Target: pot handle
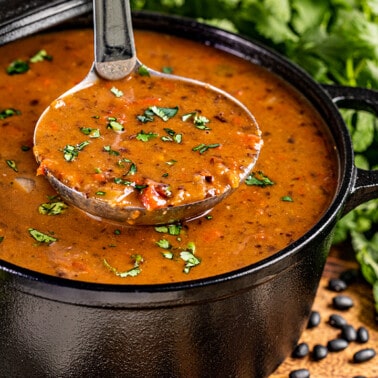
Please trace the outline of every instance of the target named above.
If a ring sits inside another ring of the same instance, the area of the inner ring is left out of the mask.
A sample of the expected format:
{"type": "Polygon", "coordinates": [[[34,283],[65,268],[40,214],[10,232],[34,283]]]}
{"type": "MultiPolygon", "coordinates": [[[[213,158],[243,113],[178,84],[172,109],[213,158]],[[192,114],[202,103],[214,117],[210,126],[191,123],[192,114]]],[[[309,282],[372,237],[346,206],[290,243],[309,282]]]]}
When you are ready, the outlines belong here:
{"type": "MultiPolygon", "coordinates": [[[[333,85],[323,85],[323,87],[328,93],[337,107],[351,109],[368,111],[374,114],[378,117],[378,91],[369,90],[364,88],[333,85]]],[[[343,212],[344,215],[359,205],[369,200],[378,198],[378,170],[365,170],[355,167],[354,166],[355,176],[354,184],[351,190],[350,195],[346,202],[343,212]]]]}

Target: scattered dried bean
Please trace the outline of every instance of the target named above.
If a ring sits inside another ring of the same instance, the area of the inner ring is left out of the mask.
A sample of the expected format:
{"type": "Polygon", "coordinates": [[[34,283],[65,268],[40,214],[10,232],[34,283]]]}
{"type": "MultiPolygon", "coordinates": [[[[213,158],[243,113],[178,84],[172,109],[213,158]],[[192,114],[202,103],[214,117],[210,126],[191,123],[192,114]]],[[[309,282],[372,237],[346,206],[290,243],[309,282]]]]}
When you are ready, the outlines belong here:
{"type": "Polygon", "coordinates": [[[321,319],[320,313],[317,311],[312,311],[310,315],[309,320],[307,326],[307,328],[313,328],[317,327],[320,323],[321,319]]]}
{"type": "Polygon", "coordinates": [[[299,370],[295,370],[291,372],[290,371],[289,378],[310,378],[310,373],[308,369],[297,369],[299,370]]]}
{"type": "Polygon", "coordinates": [[[314,361],[319,361],[323,359],[328,355],[328,348],[322,345],[318,344],[314,346],[312,354],[312,357],[314,361]]]}
{"type": "Polygon", "coordinates": [[[347,324],[347,325],[342,326],[341,331],[341,338],[342,338],[349,342],[356,341],[357,339],[357,332],[355,328],[351,325],[347,324]]]}
{"type": "Polygon", "coordinates": [[[364,327],[362,326],[357,329],[357,337],[356,341],[360,343],[364,343],[368,342],[369,338],[369,331],[364,327]]]}
{"type": "Polygon", "coordinates": [[[335,309],[342,310],[344,311],[349,309],[354,306],[354,302],[353,302],[352,298],[346,295],[338,295],[334,297],[332,302],[335,309]]]}
{"type": "Polygon", "coordinates": [[[336,314],[332,314],[329,319],[329,323],[332,327],[336,328],[340,328],[340,329],[345,325],[347,325],[347,320],[346,322],[345,318],[340,315],[336,314]]]}
{"type": "Polygon", "coordinates": [[[355,353],[353,357],[353,362],[358,363],[360,363],[365,362],[370,360],[376,356],[376,353],[374,349],[370,348],[365,348],[367,349],[363,349],[355,353]]]}
{"type": "Polygon", "coordinates": [[[345,339],[337,338],[332,340],[331,340],[327,343],[327,347],[330,352],[338,352],[343,350],[347,348],[349,344],[345,339]]]}
{"type": "Polygon", "coordinates": [[[335,292],[341,292],[347,289],[347,285],[345,281],[339,278],[333,278],[335,279],[330,279],[328,283],[328,289],[335,292]]]}
{"type": "Polygon", "coordinates": [[[295,358],[302,358],[308,355],[309,351],[309,347],[307,343],[304,342],[297,345],[292,354],[292,357],[295,358]]]}

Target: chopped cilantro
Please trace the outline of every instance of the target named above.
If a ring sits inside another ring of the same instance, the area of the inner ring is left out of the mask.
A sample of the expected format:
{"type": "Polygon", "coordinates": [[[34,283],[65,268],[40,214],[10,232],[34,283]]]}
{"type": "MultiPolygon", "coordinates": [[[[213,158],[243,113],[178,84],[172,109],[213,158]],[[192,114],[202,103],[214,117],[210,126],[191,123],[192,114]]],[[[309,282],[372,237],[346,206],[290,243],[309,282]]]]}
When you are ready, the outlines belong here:
{"type": "Polygon", "coordinates": [[[18,110],[13,108],[7,108],[9,109],[5,109],[0,112],[0,120],[13,116],[22,114],[20,113],[22,112],[18,110]]]}
{"type": "Polygon", "coordinates": [[[115,95],[114,96],[118,98],[123,96],[123,92],[115,87],[113,86],[110,90],[111,93],[115,95]]]}
{"type": "Polygon", "coordinates": [[[257,171],[259,172],[253,172],[247,177],[245,181],[246,185],[251,186],[259,186],[264,187],[274,185],[274,182],[261,171],[257,171]]]}
{"type": "Polygon", "coordinates": [[[80,143],[75,146],[71,145],[66,145],[63,150],[64,158],[66,161],[71,162],[75,160],[78,156],[79,152],[83,150],[86,146],[90,144],[90,142],[89,141],[85,141],[80,143]]]}
{"type": "Polygon", "coordinates": [[[29,59],[29,62],[34,63],[41,62],[45,60],[50,61],[53,59],[51,55],[47,54],[46,50],[43,49],[39,51],[33,56],[29,59]]]}
{"type": "Polygon", "coordinates": [[[117,151],[112,149],[111,146],[108,145],[103,147],[103,151],[107,152],[111,155],[115,156],[119,156],[121,154],[117,151]]]}
{"type": "Polygon", "coordinates": [[[192,148],[192,151],[198,151],[201,155],[209,149],[220,147],[220,145],[219,143],[209,144],[207,145],[202,143],[202,144],[196,146],[192,148]]]}
{"type": "Polygon", "coordinates": [[[149,69],[146,66],[142,65],[138,68],[138,74],[141,76],[145,76],[149,77],[150,75],[149,69]]]}
{"type": "Polygon", "coordinates": [[[80,130],[84,135],[88,135],[91,138],[99,138],[100,136],[100,130],[98,128],[82,127],[81,126],[80,130]]]}
{"type": "Polygon", "coordinates": [[[104,265],[113,273],[117,276],[123,278],[130,277],[134,277],[140,274],[141,270],[140,266],[143,262],[143,258],[141,255],[137,254],[138,255],[132,255],[131,257],[134,262],[133,267],[133,268],[123,272],[118,271],[117,269],[109,264],[105,258],[103,261],[104,265]]]}
{"type": "Polygon", "coordinates": [[[281,200],[285,202],[294,202],[294,201],[291,196],[284,196],[280,198],[282,199],[281,200]]]}
{"type": "Polygon", "coordinates": [[[18,172],[17,162],[16,164],[15,160],[6,160],[7,165],[8,165],[13,171],[18,172]]]}
{"type": "Polygon", "coordinates": [[[57,241],[58,239],[56,238],[41,232],[33,228],[29,228],[28,230],[30,235],[38,242],[41,243],[50,244],[57,241]]]}
{"type": "Polygon", "coordinates": [[[10,63],[6,69],[7,74],[10,75],[22,74],[28,71],[30,67],[29,66],[28,62],[18,59],[10,63]]]}
{"type": "Polygon", "coordinates": [[[41,204],[38,208],[39,213],[45,215],[58,215],[64,213],[65,211],[68,207],[64,202],[60,200],[60,198],[55,196],[51,198],[49,202],[41,204]]]}
{"type": "Polygon", "coordinates": [[[149,132],[147,133],[142,130],[137,134],[136,139],[143,142],[147,142],[152,139],[156,138],[159,135],[151,132],[149,132]]]}

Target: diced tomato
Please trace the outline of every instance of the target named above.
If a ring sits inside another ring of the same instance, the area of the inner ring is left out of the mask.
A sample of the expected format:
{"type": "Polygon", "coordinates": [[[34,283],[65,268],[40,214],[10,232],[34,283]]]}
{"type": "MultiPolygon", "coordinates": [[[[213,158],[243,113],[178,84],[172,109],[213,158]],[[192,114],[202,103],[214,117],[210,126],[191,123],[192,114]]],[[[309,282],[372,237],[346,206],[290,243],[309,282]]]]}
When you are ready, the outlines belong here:
{"type": "Polygon", "coordinates": [[[158,185],[160,184],[154,183],[149,183],[149,185],[145,188],[142,190],[140,198],[142,203],[145,208],[150,211],[161,208],[165,206],[167,202],[166,198],[158,191],[158,185]]]}

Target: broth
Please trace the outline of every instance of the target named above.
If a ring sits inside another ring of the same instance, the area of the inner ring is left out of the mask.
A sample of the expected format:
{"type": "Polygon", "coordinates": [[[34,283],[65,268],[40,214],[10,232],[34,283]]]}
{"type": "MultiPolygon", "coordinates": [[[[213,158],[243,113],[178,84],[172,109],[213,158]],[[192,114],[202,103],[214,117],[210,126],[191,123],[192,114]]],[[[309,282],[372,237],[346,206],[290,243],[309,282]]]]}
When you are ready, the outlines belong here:
{"type": "Polygon", "coordinates": [[[317,222],[332,200],[337,183],[338,165],[335,150],[322,119],[303,97],[282,80],[263,68],[219,50],[191,41],[147,31],[135,31],[135,39],[139,58],[154,70],[171,70],[176,74],[202,80],[227,91],[251,109],[263,134],[264,144],[253,175],[231,196],[213,209],[210,215],[193,221],[167,227],[128,228],[94,219],[76,209],[61,202],[44,177],[36,176],[37,166],[32,150],[34,127],[43,110],[57,97],[82,80],[89,70],[93,59],[93,35],[91,30],[73,30],[32,36],[0,47],[0,162],[0,207],[3,215],[0,221],[0,258],[26,268],[71,279],[94,282],[127,284],[166,283],[196,279],[224,273],[252,264],[275,253],[298,239],[317,222]],[[15,60],[22,60],[29,67],[24,73],[10,74],[5,71],[15,60]]]}

